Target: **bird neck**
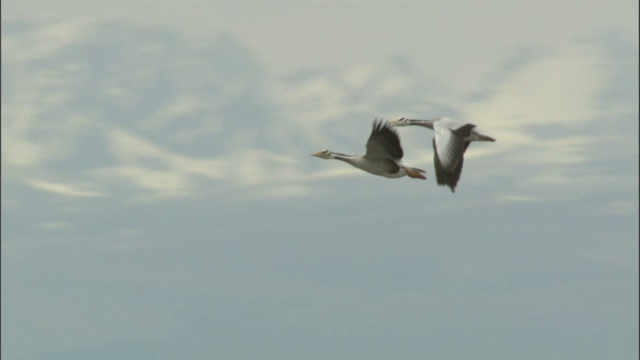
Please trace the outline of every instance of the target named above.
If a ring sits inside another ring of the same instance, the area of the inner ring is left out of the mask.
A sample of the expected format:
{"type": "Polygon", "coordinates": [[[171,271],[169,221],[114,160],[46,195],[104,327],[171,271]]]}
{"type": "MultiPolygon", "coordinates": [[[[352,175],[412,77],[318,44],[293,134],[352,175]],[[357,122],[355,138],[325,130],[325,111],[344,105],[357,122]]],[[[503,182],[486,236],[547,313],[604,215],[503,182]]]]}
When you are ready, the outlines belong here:
{"type": "Polygon", "coordinates": [[[353,163],[355,157],[351,155],[348,155],[340,153],[332,152],[332,158],[335,159],[343,161],[348,163],[351,164],[353,163]]]}
{"type": "Polygon", "coordinates": [[[413,125],[426,127],[432,129],[434,128],[434,121],[436,120],[425,120],[409,119],[409,125],[413,125]]]}

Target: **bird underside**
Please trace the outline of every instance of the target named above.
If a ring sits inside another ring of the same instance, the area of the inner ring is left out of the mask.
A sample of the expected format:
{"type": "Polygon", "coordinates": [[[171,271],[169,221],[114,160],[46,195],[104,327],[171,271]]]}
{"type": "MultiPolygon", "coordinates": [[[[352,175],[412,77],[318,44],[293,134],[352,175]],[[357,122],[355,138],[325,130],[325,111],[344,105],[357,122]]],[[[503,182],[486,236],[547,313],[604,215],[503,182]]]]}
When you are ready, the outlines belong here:
{"type": "Polygon", "coordinates": [[[352,165],[363,170],[373,174],[389,178],[398,178],[406,175],[412,178],[422,179],[426,179],[424,170],[412,167],[406,164],[402,164],[390,159],[374,159],[365,157],[363,158],[359,158],[355,161],[351,162],[352,165]]]}

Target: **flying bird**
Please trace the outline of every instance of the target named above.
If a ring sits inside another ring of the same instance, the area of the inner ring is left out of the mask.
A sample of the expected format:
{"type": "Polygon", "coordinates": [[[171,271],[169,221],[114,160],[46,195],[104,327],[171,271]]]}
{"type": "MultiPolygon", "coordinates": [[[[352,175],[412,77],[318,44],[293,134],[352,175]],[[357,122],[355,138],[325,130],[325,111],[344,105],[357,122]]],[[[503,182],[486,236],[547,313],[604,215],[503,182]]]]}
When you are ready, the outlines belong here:
{"type": "Polygon", "coordinates": [[[325,150],[310,154],[323,159],[335,159],[343,161],[357,168],[375,175],[383,176],[389,178],[399,178],[406,175],[413,178],[426,180],[425,171],[414,167],[401,161],[403,153],[399,137],[395,129],[392,128],[388,122],[376,119],[373,123],[373,128],[366,145],[366,154],[353,156],[325,150]]]}
{"type": "Polygon", "coordinates": [[[459,180],[462,170],[464,158],[464,154],[469,145],[473,141],[490,141],[494,143],[495,139],[480,132],[475,125],[467,122],[447,117],[442,117],[429,120],[421,120],[402,118],[388,122],[393,126],[408,126],[413,125],[426,127],[434,130],[435,135],[432,141],[434,152],[434,166],[438,185],[443,186],[447,186],[454,192],[459,180]]]}

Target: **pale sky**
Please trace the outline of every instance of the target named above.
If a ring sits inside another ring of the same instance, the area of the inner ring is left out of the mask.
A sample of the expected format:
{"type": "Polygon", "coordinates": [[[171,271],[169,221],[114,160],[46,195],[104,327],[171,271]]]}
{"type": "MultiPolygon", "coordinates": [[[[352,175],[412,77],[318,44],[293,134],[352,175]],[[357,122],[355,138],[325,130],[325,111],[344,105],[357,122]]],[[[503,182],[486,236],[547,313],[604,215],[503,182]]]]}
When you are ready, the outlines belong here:
{"type": "Polygon", "coordinates": [[[2,359],[634,359],[638,358],[638,2],[628,1],[196,1],[15,1],[2,1],[2,359]],[[337,161],[323,161],[309,155],[324,148],[348,154],[362,153],[374,118],[450,116],[470,121],[498,141],[470,145],[456,194],[436,185],[430,129],[399,128],[406,161],[427,171],[427,180],[378,178],[337,161]]]}

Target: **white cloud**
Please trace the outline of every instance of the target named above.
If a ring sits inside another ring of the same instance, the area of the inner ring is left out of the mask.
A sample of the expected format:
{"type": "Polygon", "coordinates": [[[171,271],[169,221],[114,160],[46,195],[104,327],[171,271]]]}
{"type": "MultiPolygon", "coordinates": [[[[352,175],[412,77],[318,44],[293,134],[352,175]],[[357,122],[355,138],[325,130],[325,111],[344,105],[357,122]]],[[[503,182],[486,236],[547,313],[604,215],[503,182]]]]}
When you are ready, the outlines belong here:
{"type": "Polygon", "coordinates": [[[600,65],[603,59],[598,49],[591,46],[581,46],[574,45],[563,48],[548,56],[540,58],[518,70],[505,82],[499,86],[495,94],[485,101],[474,103],[460,104],[467,118],[490,128],[502,138],[509,139],[508,137],[500,136],[500,132],[532,125],[564,129],[577,123],[592,120],[601,112],[595,100],[606,79],[606,70],[600,65]]]}
{"type": "MultiPolygon", "coordinates": [[[[212,105],[211,102],[207,103],[200,95],[192,94],[183,94],[185,95],[180,95],[171,103],[158,109],[155,114],[145,119],[141,119],[140,123],[140,127],[145,130],[160,130],[169,123],[187,115],[193,114],[203,110],[212,105]]],[[[214,121],[208,123],[208,128],[205,130],[221,130],[220,122],[212,122],[214,121]]]]}
{"type": "Polygon", "coordinates": [[[133,168],[142,168],[150,166],[160,166],[164,170],[173,170],[187,174],[191,173],[213,179],[224,179],[227,177],[223,160],[217,158],[209,159],[196,159],[173,152],[149,141],[143,139],[127,131],[120,129],[113,129],[108,132],[107,138],[109,139],[111,153],[116,157],[117,161],[129,167],[123,172],[130,173],[133,168]]]}
{"type": "Polygon", "coordinates": [[[102,197],[106,195],[99,191],[93,190],[94,185],[86,185],[62,183],[35,179],[31,179],[26,181],[28,185],[39,190],[56,194],[61,195],[77,197],[102,197]]]}
{"type": "MultiPolygon", "coordinates": [[[[567,46],[556,47],[507,74],[503,83],[490,86],[492,93],[474,102],[465,101],[468,95],[433,83],[423,87],[426,77],[408,76],[403,66],[383,60],[342,67],[324,68],[285,78],[268,77],[257,87],[266,91],[259,100],[268,102],[277,117],[260,119],[261,127],[226,127],[223,119],[227,114],[218,113],[226,98],[214,97],[209,99],[189,88],[136,122],[131,129],[100,119],[89,119],[89,115],[68,113],[57,122],[43,122],[49,108],[64,107],[69,95],[50,92],[53,83],[74,87],[61,73],[51,78],[29,77],[28,68],[16,67],[17,73],[25,78],[12,89],[12,97],[3,98],[3,167],[37,170],[48,165],[48,161],[63,159],[79,151],[78,140],[86,128],[99,129],[107,144],[105,151],[113,164],[97,162],[74,175],[92,183],[91,187],[68,185],[82,183],[78,178],[57,183],[28,179],[34,188],[71,196],[104,196],[99,187],[122,186],[142,191],[148,196],[171,197],[210,193],[210,188],[244,188],[255,194],[285,197],[311,195],[310,186],[318,180],[360,175],[369,176],[344,164],[323,164],[307,155],[323,148],[354,154],[363,153],[371,119],[362,119],[363,114],[374,116],[392,116],[403,108],[389,108],[397,99],[411,98],[409,107],[428,114],[436,106],[453,109],[497,139],[497,143],[473,144],[467,152],[464,172],[465,186],[487,185],[499,174],[505,200],[554,197],[542,196],[538,187],[547,186],[546,191],[566,193],[568,188],[598,186],[605,179],[575,180],[586,168],[606,155],[594,154],[593,145],[613,141],[617,144],[604,151],[628,150],[629,141],[612,138],[620,134],[580,132],[603,115],[622,114],[636,108],[626,104],[605,111],[599,108],[596,99],[609,77],[600,48],[586,44],[573,43],[567,46]],[[217,147],[217,153],[200,156],[186,155],[172,145],[199,141],[210,135],[218,136],[224,145],[217,147]],[[183,118],[197,113],[216,118],[196,124],[189,122],[182,130],[175,124],[183,118]],[[51,136],[44,140],[32,140],[32,133],[47,130],[51,136]],[[277,146],[264,147],[258,142],[265,139],[277,146]],[[429,94],[416,94],[417,89],[429,88],[429,94]],[[440,94],[440,98],[428,98],[431,93],[440,94]],[[42,107],[33,106],[43,98],[42,107]]],[[[431,132],[422,128],[401,132],[406,160],[432,174],[431,132]]],[[[53,49],[59,49],[69,43],[58,35],[77,30],[56,23],[30,34],[31,41],[60,42],[53,49]]],[[[126,88],[111,84],[102,90],[132,106],[136,103],[126,88]]],[[[240,83],[236,93],[222,92],[232,97],[244,92],[240,83]]],[[[607,180],[620,179],[620,174],[609,174],[607,180]]],[[[19,49],[20,44],[12,42],[8,49],[19,49]]],[[[16,58],[8,58],[16,66],[16,58]]]]}
{"type": "Polygon", "coordinates": [[[86,33],[85,30],[90,21],[88,19],[77,19],[54,20],[39,22],[40,26],[34,31],[25,33],[19,35],[5,36],[3,33],[2,40],[3,61],[9,61],[19,63],[34,60],[48,58],[61,49],[82,39],[86,33]]]}

